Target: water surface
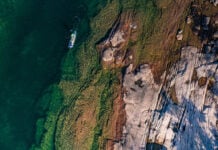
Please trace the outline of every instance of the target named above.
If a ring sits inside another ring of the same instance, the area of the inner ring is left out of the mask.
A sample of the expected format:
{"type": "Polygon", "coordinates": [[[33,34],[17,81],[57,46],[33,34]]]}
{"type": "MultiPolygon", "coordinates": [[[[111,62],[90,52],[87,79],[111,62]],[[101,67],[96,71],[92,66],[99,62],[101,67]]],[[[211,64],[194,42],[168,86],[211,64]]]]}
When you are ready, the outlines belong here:
{"type": "Polygon", "coordinates": [[[84,10],[80,1],[68,0],[1,0],[0,3],[0,121],[0,149],[5,150],[24,150],[29,148],[34,141],[35,123],[37,116],[35,106],[43,91],[49,85],[54,82],[58,82],[60,71],[60,67],[61,59],[67,51],[67,45],[69,34],[69,30],[75,26],[75,16],[84,17],[84,10]]]}

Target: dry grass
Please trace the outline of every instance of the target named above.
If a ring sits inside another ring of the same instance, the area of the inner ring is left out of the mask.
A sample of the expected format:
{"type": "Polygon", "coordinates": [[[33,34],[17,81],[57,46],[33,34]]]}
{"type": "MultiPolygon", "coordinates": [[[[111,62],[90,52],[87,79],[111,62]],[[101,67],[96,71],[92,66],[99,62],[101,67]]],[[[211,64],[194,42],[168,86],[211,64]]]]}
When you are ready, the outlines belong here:
{"type": "MultiPolygon", "coordinates": [[[[135,66],[143,63],[147,63],[151,64],[152,71],[157,82],[168,64],[175,62],[179,57],[180,53],[179,48],[183,43],[175,40],[176,33],[178,28],[183,28],[185,32],[184,37],[184,43],[188,42],[190,37],[189,28],[184,24],[187,11],[187,7],[190,2],[189,0],[178,0],[177,3],[165,0],[163,1],[159,0],[158,8],[154,5],[153,0],[143,1],[138,0],[138,1],[133,0],[123,1],[113,0],[107,4],[91,22],[91,27],[92,31],[89,39],[79,47],[78,60],[80,61],[78,69],[81,73],[80,81],[71,82],[65,81],[61,81],[60,85],[64,93],[66,105],[73,100],[75,102],[64,115],[63,128],[60,139],[62,145],[66,148],[72,147],[76,149],[82,149],[99,148],[104,149],[106,138],[113,138],[111,128],[113,120],[111,120],[113,101],[117,96],[116,92],[120,92],[118,84],[114,84],[114,80],[108,79],[106,75],[101,84],[96,84],[97,80],[101,78],[99,74],[95,74],[95,76],[90,76],[90,69],[93,69],[98,62],[96,60],[98,56],[94,45],[99,41],[101,37],[104,37],[117,18],[121,8],[125,12],[130,11],[134,12],[134,20],[138,23],[137,33],[133,39],[137,39],[137,42],[129,48],[134,51],[135,66]],[[81,90],[81,84],[88,84],[84,89],[81,90]],[[90,78],[90,83],[85,81],[86,78],[90,78]],[[164,7],[168,7],[165,10],[164,7]]],[[[175,90],[175,85],[170,90],[170,96],[174,103],[178,103],[175,90]]]]}
{"type": "Polygon", "coordinates": [[[96,121],[98,111],[97,109],[98,104],[97,99],[98,101],[98,93],[95,92],[98,91],[103,87],[101,87],[95,88],[97,87],[91,86],[85,90],[81,93],[81,95],[77,101],[73,110],[74,114],[71,115],[75,116],[75,120],[71,120],[73,121],[70,123],[74,124],[70,126],[74,127],[71,129],[75,131],[74,135],[75,135],[72,140],[74,143],[74,148],[77,149],[88,149],[91,147],[93,140],[94,133],[93,131],[95,127],[96,123],[97,119],[96,121]],[[97,94],[92,94],[95,93],[97,94]]]}
{"type": "MultiPolygon", "coordinates": [[[[93,135],[94,135],[93,131],[95,127],[96,123],[96,117],[98,112],[97,108],[98,104],[98,101],[99,93],[95,91],[101,91],[102,87],[100,86],[94,86],[94,85],[96,81],[95,79],[87,88],[79,93],[79,95],[76,99],[76,100],[73,105],[70,104],[71,106],[67,109],[65,109],[64,120],[62,125],[60,125],[64,128],[61,130],[61,134],[58,138],[58,142],[64,142],[64,144],[57,145],[59,145],[61,149],[68,149],[69,147],[77,149],[89,149],[91,146],[93,139],[93,135]]],[[[73,89],[76,87],[74,83],[74,85],[63,83],[62,87],[65,89],[65,99],[69,99],[68,101],[73,100],[70,94],[75,94],[78,92],[77,89],[73,89]]],[[[65,102],[67,103],[68,106],[69,102],[65,102]]],[[[95,77],[99,77],[98,75],[95,77]]]]}
{"type": "Polygon", "coordinates": [[[172,2],[168,4],[166,4],[167,8],[165,9],[161,9],[159,8],[161,12],[161,16],[157,14],[152,22],[152,27],[149,28],[151,33],[147,35],[144,36],[143,41],[143,42],[138,44],[140,45],[135,52],[138,59],[137,58],[135,62],[137,64],[135,65],[145,63],[153,64],[153,73],[156,74],[156,80],[158,80],[164,69],[165,70],[167,66],[167,65],[178,60],[180,54],[178,51],[180,48],[182,44],[181,42],[177,42],[175,38],[177,30],[179,29],[181,25],[185,22],[185,18],[188,12],[188,6],[191,2],[187,0],[181,0],[176,2],[172,2]]]}

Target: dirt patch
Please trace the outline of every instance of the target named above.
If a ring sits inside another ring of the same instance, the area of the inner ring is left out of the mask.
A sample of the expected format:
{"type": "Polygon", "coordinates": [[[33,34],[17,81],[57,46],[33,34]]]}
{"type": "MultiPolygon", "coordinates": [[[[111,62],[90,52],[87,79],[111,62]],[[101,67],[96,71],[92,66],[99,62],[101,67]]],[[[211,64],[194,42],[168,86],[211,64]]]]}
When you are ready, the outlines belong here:
{"type": "Polygon", "coordinates": [[[174,84],[170,89],[169,91],[170,95],[171,98],[174,104],[178,104],[179,103],[177,98],[175,86],[174,84]]]}
{"type": "Polygon", "coordinates": [[[95,105],[94,101],[88,102],[90,101],[80,101],[76,108],[78,113],[76,118],[75,121],[74,129],[75,131],[74,142],[75,148],[81,148],[85,149],[89,147],[88,145],[90,145],[87,143],[91,143],[92,139],[92,135],[91,131],[94,130],[95,125],[96,121],[96,112],[95,107],[96,109],[96,103],[95,105]]]}
{"type": "Polygon", "coordinates": [[[201,87],[205,86],[207,82],[207,77],[200,77],[198,80],[198,85],[201,87]]]}
{"type": "MultiPolygon", "coordinates": [[[[61,149],[67,149],[71,148],[76,149],[90,149],[91,146],[93,141],[94,131],[97,121],[97,116],[99,111],[98,108],[98,100],[100,95],[100,91],[104,88],[101,86],[95,86],[96,81],[98,80],[94,80],[88,87],[79,93],[80,96],[76,99],[75,104],[74,104],[68,108],[66,110],[63,123],[63,128],[61,132],[61,134],[59,138],[61,142],[61,149]]],[[[67,86],[69,90],[74,88],[72,84],[72,87],[69,85],[67,86]]],[[[65,93],[70,95],[70,90],[69,93],[65,93]]],[[[98,77],[100,75],[96,75],[98,79],[98,77]]],[[[71,93],[73,92],[72,90],[71,93]]],[[[72,97],[71,100],[72,102],[72,97]]]]}
{"type": "Polygon", "coordinates": [[[214,78],[210,78],[208,84],[207,89],[210,90],[212,89],[215,83],[215,79],[214,78]]]}
{"type": "Polygon", "coordinates": [[[194,82],[198,81],[198,77],[196,69],[194,69],[193,72],[192,76],[191,81],[194,82]]]}
{"type": "Polygon", "coordinates": [[[162,64],[164,63],[160,60],[161,61],[158,61],[154,63],[153,63],[150,65],[152,74],[153,74],[153,77],[156,83],[159,84],[161,83],[161,77],[163,73],[165,70],[165,69],[164,65],[166,65],[166,64],[162,64]]]}
{"type": "MultiPolygon", "coordinates": [[[[119,141],[122,137],[123,126],[125,125],[126,121],[125,102],[124,104],[123,98],[122,82],[115,87],[116,89],[117,96],[113,101],[113,111],[111,117],[109,119],[109,125],[107,131],[108,129],[109,135],[107,139],[106,144],[105,150],[113,150],[114,148],[114,144],[119,141]]],[[[119,79],[121,82],[121,75],[119,75],[119,79]]]]}
{"type": "Polygon", "coordinates": [[[108,140],[107,142],[106,149],[109,150],[113,150],[114,148],[114,143],[120,140],[122,136],[123,127],[126,121],[125,105],[123,100],[120,94],[114,101],[113,106],[113,115],[111,117],[111,127],[112,139],[108,140]]]}

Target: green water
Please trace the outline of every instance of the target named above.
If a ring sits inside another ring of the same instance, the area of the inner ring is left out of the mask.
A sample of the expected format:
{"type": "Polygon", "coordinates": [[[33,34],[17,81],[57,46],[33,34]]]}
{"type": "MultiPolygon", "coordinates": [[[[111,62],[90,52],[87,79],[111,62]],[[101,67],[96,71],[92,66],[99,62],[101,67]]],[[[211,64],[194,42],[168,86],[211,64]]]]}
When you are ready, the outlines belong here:
{"type": "MultiPolygon", "coordinates": [[[[67,45],[70,27],[71,28],[75,26],[75,16],[78,16],[82,19],[86,18],[86,10],[82,1],[70,0],[1,0],[0,3],[0,150],[23,150],[28,149],[34,141],[35,126],[37,117],[36,110],[37,101],[39,100],[44,89],[48,87],[51,83],[58,82],[60,74],[60,69],[61,59],[67,51],[67,45]]],[[[80,36],[78,40],[85,38],[79,35],[80,36]]]]}

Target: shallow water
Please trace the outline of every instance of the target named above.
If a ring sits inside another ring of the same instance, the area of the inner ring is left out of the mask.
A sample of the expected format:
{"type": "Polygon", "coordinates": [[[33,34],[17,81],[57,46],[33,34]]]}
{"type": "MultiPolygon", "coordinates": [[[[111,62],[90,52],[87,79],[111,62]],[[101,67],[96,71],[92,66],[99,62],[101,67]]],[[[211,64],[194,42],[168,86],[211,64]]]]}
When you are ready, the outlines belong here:
{"type": "Polygon", "coordinates": [[[67,51],[67,44],[69,35],[69,31],[75,24],[75,16],[83,18],[85,13],[80,1],[68,0],[1,0],[0,3],[0,149],[5,150],[21,150],[28,149],[34,140],[35,126],[35,122],[37,118],[35,107],[36,102],[41,96],[42,91],[50,84],[58,80],[59,79],[61,59],[67,51]]]}

